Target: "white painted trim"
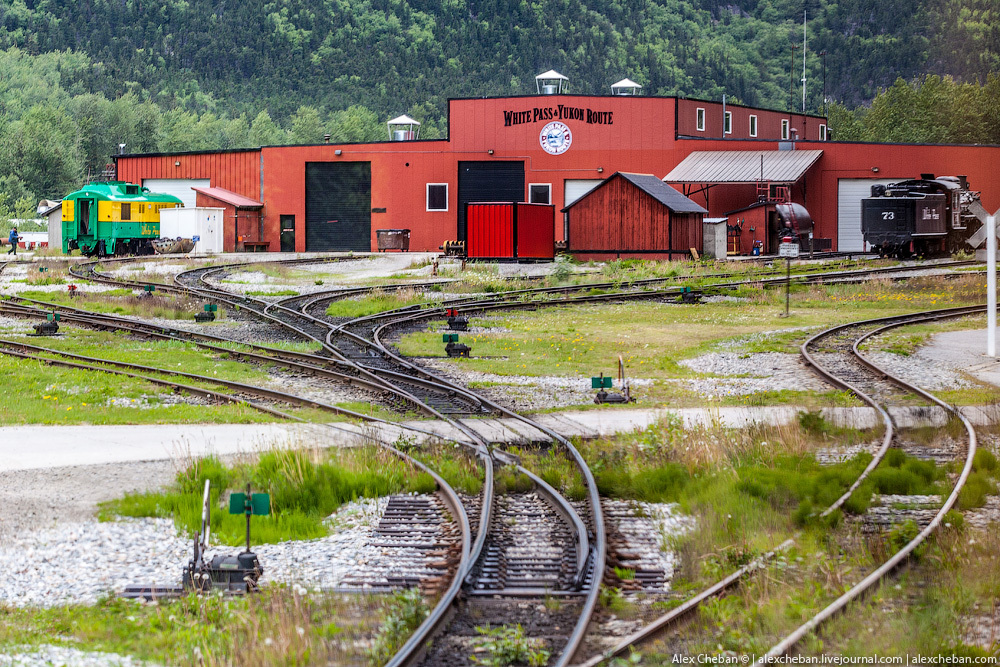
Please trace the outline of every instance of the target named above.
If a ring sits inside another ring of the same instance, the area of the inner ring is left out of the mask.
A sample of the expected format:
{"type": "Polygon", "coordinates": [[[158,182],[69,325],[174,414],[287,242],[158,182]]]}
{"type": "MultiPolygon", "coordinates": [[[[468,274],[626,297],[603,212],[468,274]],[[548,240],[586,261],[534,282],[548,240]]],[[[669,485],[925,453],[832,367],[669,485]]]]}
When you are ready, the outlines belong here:
{"type": "Polygon", "coordinates": [[[696,108],[696,130],[701,132],[705,132],[705,108],[698,107],[700,108],[696,108]]]}
{"type": "Polygon", "coordinates": [[[758,131],[758,116],[753,114],[749,116],[749,124],[748,131],[750,137],[757,137],[758,131]]]}
{"type": "Polygon", "coordinates": [[[827,141],[827,124],[819,124],[819,141],[827,141]]]}
{"type": "Polygon", "coordinates": [[[781,141],[788,141],[790,134],[790,119],[782,119],[781,124],[781,141]]]}
{"type": "Polygon", "coordinates": [[[425,189],[425,212],[448,212],[449,208],[449,190],[448,183],[427,183],[425,189]],[[445,208],[441,209],[431,209],[429,199],[430,186],[443,186],[445,189],[445,208]]]}
{"type": "Polygon", "coordinates": [[[528,183],[528,197],[529,203],[539,203],[552,204],[552,183],[528,183]],[[534,186],[543,186],[547,187],[548,191],[548,202],[531,202],[531,188],[534,186]]]}
{"type": "Polygon", "coordinates": [[[724,134],[733,134],[733,126],[732,121],[733,117],[731,111],[726,111],[724,115],[724,134]],[[728,129],[725,128],[728,124],[728,129]]]}

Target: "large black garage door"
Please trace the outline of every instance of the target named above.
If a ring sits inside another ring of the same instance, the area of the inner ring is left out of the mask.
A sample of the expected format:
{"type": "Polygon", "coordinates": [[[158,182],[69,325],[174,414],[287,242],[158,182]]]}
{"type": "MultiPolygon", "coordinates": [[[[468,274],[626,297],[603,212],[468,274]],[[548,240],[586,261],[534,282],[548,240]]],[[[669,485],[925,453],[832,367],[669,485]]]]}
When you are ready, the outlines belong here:
{"type": "Polygon", "coordinates": [[[369,251],[371,247],[371,162],[339,162],[335,163],[317,162],[306,164],[306,251],[369,251]]]}
{"type": "Polygon", "coordinates": [[[466,240],[466,204],[470,202],[524,202],[525,188],[524,163],[497,161],[471,162],[461,161],[459,165],[458,188],[458,240],[466,240]]]}

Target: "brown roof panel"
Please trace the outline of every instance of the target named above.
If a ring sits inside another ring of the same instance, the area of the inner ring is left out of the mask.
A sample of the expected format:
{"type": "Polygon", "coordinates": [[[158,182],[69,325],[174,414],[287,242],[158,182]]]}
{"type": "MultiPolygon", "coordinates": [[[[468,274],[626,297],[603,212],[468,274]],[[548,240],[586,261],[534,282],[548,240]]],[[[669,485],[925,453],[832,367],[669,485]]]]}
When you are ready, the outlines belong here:
{"type": "Polygon", "coordinates": [[[797,182],[805,173],[823,154],[822,150],[774,151],[696,151],[691,153],[669,173],[664,178],[664,182],[679,183],[754,183],[760,181],[783,183],[797,182]]]}
{"type": "Polygon", "coordinates": [[[209,187],[205,188],[199,187],[191,187],[195,192],[203,194],[236,207],[246,209],[263,208],[263,203],[254,200],[225,189],[217,187],[209,187]]]}

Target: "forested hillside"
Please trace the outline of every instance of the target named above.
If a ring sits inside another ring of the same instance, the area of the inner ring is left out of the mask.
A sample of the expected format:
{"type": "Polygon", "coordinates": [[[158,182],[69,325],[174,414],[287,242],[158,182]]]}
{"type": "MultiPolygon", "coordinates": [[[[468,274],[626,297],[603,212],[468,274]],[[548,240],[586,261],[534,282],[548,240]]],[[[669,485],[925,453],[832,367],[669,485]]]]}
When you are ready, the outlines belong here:
{"type": "Polygon", "coordinates": [[[326,131],[339,140],[379,139],[389,116],[407,112],[423,121],[422,135],[429,138],[444,134],[445,100],[450,97],[533,93],[535,73],[554,67],[571,78],[572,93],[607,93],[609,84],[625,76],[644,84],[646,94],[683,95],[717,99],[723,94],[747,104],[783,109],[801,100],[802,37],[802,13],[808,11],[807,110],[821,111],[825,61],[827,95],[842,104],[841,123],[847,134],[869,132],[861,115],[844,111],[869,103],[879,90],[928,73],[953,76],[957,83],[986,81],[988,73],[1000,70],[1000,8],[994,0],[931,0],[919,3],[871,0],[376,0],[0,0],[0,190],[8,199],[60,196],[89,170],[99,169],[121,142],[131,151],[220,148],[291,142],[318,142],[326,131]]]}

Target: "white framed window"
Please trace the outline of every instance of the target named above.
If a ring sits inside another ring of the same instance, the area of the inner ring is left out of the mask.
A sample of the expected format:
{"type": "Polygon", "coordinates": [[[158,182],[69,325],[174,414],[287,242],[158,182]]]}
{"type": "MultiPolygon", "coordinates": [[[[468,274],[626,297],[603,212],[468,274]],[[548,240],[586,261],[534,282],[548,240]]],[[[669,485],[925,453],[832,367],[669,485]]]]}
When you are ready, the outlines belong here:
{"type": "Polygon", "coordinates": [[[705,131],[705,108],[696,108],[696,127],[697,131],[705,131]]]}
{"type": "Polygon", "coordinates": [[[749,137],[757,137],[757,131],[758,119],[757,115],[749,115],[749,137]]]}
{"type": "Polygon", "coordinates": [[[732,112],[726,111],[724,117],[724,134],[732,134],[732,112]]]}
{"type": "Polygon", "coordinates": [[[542,204],[551,204],[551,183],[533,183],[528,185],[529,203],[542,204]]]}
{"type": "Polygon", "coordinates": [[[428,183],[426,187],[426,211],[448,211],[448,183],[428,183]]]}
{"type": "Polygon", "coordinates": [[[819,137],[820,141],[827,141],[827,126],[824,124],[819,124],[819,137]]]}
{"type": "Polygon", "coordinates": [[[789,125],[790,123],[788,119],[783,119],[781,122],[781,140],[788,140],[789,136],[789,125]]]}

